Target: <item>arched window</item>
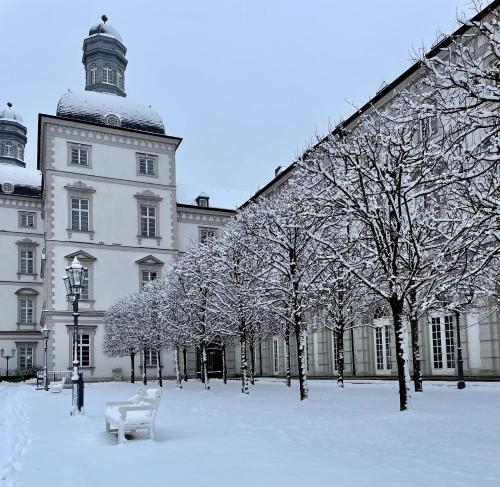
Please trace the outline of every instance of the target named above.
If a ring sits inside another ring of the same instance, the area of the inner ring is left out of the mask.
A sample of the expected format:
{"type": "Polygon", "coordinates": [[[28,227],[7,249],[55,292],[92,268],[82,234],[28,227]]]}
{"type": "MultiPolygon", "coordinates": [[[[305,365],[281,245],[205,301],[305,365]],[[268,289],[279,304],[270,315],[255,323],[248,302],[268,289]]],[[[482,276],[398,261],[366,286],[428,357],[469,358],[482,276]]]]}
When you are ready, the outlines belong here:
{"type": "Polygon", "coordinates": [[[4,147],[4,155],[8,157],[14,157],[14,149],[13,145],[9,144],[6,144],[4,147]]]}
{"type": "Polygon", "coordinates": [[[103,83],[109,84],[113,84],[113,71],[110,65],[105,65],[103,69],[103,83]]]}
{"type": "Polygon", "coordinates": [[[96,83],[96,75],[97,71],[96,64],[95,66],[94,64],[90,66],[89,73],[89,84],[91,84],[91,85],[96,83]]]}
{"type": "Polygon", "coordinates": [[[23,146],[19,145],[17,147],[17,158],[20,160],[24,160],[24,150],[23,146]]]}
{"type": "Polygon", "coordinates": [[[123,74],[122,70],[118,69],[116,73],[117,77],[117,86],[122,89],[124,89],[124,81],[123,74]]]}

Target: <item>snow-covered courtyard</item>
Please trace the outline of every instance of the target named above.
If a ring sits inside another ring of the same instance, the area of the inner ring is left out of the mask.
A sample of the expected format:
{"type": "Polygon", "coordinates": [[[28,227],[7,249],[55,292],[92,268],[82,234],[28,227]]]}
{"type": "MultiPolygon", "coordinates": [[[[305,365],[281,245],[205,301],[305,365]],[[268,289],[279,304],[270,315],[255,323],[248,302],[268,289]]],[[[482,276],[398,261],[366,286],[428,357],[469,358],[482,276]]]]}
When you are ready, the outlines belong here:
{"type": "Polygon", "coordinates": [[[129,434],[127,444],[117,445],[116,436],[105,433],[103,413],[106,401],[125,399],[134,393],[138,385],[126,383],[95,383],[86,385],[85,415],[70,417],[71,390],[65,389],[61,395],[36,390],[33,384],[0,384],[0,486],[42,487],[106,485],[123,487],[200,485],[211,486],[381,486],[497,486],[500,478],[500,383],[469,383],[464,391],[458,391],[452,382],[424,383],[424,393],[413,394],[410,411],[399,412],[396,382],[367,381],[347,382],[345,390],[339,390],[334,381],[310,381],[310,399],[298,401],[297,383],[290,390],[279,380],[259,380],[247,397],[239,393],[239,381],[212,381],[212,390],[206,393],[199,382],[189,381],[180,391],[172,381],[166,381],[157,421],[156,442],[146,439],[146,433],[129,434]]]}

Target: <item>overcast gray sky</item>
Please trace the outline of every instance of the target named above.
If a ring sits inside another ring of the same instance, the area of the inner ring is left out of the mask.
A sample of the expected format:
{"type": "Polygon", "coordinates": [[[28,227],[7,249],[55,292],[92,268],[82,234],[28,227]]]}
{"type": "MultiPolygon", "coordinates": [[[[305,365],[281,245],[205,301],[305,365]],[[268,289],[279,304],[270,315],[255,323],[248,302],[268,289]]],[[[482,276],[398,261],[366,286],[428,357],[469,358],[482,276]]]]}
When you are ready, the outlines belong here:
{"type": "Polygon", "coordinates": [[[254,192],[272,178],[275,166],[289,164],[317,132],[323,134],[330,124],[350,115],[353,109],[349,102],[360,105],[372,97],[383,81],[390,82],[410,65],[411,52],[423,45],[430,46],[440,30],[450,34],[455,27],[456,14],[468,6],[467,0],[216,0],[209,1],[154,0],[0,0],[1,38],[0,105],[12,100],[28,127],[27,165],[35,167],[37,116],[38,112],[54,114],[59,97],[68,89],[83,89],[82,43],[91,25],[98,23],[102,14],[107,14],[110,24],[120,32],[127,49],[126,91],[130,97],[153,106],[163,118],[168,133],[184,138],[177,154],[178,180],[187,183],[199,183],[254,192]]]}

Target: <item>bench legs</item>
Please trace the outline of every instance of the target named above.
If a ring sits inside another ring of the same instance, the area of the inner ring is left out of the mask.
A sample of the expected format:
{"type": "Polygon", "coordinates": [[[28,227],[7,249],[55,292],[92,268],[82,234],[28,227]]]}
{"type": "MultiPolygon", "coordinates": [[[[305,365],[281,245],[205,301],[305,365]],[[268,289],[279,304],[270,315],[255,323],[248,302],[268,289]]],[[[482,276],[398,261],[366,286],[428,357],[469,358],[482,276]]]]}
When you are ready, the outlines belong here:
{"type": "Polygon", "coordinates": [[[125,443],[126,441],[124,427],[123,425],[120,425],[118,429],[118,443],[125,443]]]}

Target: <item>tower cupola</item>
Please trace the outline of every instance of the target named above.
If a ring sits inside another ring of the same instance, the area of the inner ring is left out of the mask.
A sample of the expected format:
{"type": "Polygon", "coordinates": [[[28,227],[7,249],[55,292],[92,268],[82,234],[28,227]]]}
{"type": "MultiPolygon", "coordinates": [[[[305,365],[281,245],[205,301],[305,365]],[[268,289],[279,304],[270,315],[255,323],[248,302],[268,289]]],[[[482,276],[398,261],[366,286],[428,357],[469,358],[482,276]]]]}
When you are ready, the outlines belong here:
{"type": "Polygon", "coordinates": [[[82,64],[84,64],[86,73],[86,90],[104,93],[109,93],[125,97],[125,72],[127,64],[126,55],[127,49],[123,44],[120,34],[109,24],[107,16],[103,14],[101,23],[90,28],[88,37],[84,39],[82,64]]]}
{"type": "Polygon", "coordinates": [[[25,147],[27,140],[27,130],[23,123],[22,117],[12,109],[12,103],[8,102],[6,109],[0,111],[0,164],[8,164],[23,167],[25,167],[24,156],[25,147]]]}

